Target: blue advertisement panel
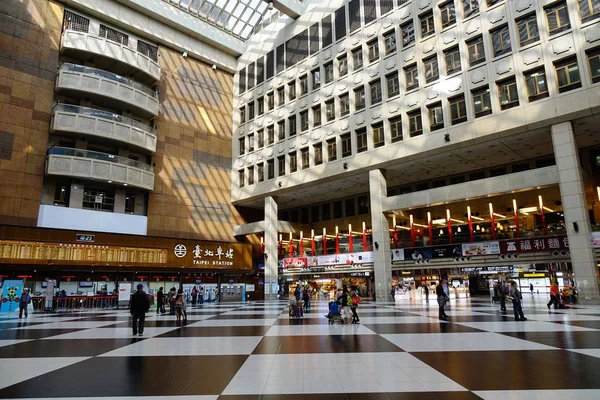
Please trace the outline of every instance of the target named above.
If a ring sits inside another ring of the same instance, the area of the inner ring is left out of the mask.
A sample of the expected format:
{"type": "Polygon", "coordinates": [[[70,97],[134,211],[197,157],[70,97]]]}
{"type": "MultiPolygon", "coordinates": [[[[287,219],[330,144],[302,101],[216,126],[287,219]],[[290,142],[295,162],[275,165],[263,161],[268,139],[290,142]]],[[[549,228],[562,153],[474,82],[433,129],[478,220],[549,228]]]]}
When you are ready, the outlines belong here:
{"type": "Polygon", "coordinates": [[[2,291],[2,297],[0,305],[0,312],[11,312],[17,310],[19,306],[19,300],[22,292],[23,286],[23,280],[8,280],[3,282],[2,291]]]}

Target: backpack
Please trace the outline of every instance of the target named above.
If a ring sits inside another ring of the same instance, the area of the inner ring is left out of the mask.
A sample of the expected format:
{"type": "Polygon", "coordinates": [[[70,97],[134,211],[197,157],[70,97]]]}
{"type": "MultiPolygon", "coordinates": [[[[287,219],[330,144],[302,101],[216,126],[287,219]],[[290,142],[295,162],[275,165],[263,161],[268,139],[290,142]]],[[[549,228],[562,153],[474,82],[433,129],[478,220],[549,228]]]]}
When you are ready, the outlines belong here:
{"type": "Polygon", "coordinates": [[[352,297],[352,304],[353,306],[357,306],[360,302],[361,301],[360,296],[356,295],[352,297]]]}

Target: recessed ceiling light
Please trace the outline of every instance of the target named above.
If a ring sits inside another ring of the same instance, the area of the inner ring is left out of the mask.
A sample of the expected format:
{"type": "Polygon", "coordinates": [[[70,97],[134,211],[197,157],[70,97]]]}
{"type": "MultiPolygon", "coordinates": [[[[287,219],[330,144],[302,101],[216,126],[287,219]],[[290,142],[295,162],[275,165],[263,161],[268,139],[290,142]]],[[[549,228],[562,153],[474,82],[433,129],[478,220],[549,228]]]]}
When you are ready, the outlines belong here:
{"type": "Polygon", "coordinates": [[[112,183],[112,180],[108,180],[108,183],[112,183]]]}

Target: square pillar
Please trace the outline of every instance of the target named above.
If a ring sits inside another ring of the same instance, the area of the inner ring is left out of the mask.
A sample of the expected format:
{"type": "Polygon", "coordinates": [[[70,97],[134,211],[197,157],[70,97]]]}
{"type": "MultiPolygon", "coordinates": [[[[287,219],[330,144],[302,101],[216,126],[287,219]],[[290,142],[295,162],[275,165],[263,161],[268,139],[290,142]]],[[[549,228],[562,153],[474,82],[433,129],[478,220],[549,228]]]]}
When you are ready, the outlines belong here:
{"type": "Polygon", "coordinates": [[[84,185],[80,182],[73,181],[71,184],[69,202],[69,208],[77,208],[81,209],[83,206],[84,185]]]}
{"type": "Polygon", "coordinates": [[[266,255],[265,260],[264,282],[265,288],[264,300],[277,300],[277,293],[266,294],[271,288],[267,289],[267,285],[271,285],[271,282],[278,282],[278,248],[277,237],[278,207],[275,196],[267,196],[264,201],[264,250],[266,255]]]}
{"type": "Polygon", "coordinates": [[[600,299],[597,262],[592,242],[591,226],[587,206],[578,151],[571,122],[564,122],[552,126],[551,130],[555,159],[559,174],[559,183],[569,244],[571,261],[575,278],[580,304],[600,304],[600,299]]]}
{"type": "Polygon", "coordinates": [[[389,234],[389,223],[383,209],[383,201],[387,196],[387,183],[384,170],[376,170],[369,171],[369,182],[373,240],[374,262],[375,285],[376,301],[389,301],[389,295],[392,284],[391,263],[391,254],[389,234]]]}

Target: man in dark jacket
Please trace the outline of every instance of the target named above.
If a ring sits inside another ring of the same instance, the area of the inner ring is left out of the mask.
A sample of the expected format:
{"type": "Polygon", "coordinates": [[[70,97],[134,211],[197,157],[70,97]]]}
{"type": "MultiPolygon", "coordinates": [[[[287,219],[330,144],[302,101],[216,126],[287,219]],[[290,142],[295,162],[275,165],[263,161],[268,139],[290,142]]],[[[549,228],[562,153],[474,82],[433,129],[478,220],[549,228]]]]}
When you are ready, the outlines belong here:
{"type": "Polygon", "coordinates": [[[439,318],[444,320],[448,319],[444,309],[446,302],[448,299],[448,297],[445,292],[443,284],[446,282],[444,281],[440,281],[438,285],[436,286],[436,290],[437,300],[439,308],[439,318]]]}
{"type": "Polygon", "coordinates": [[[163,291],[163,287],[160,287],[157,293],[157,314],[166,312],[164,308],[164,299],[165,297],[163,291]]]}
{"type": "Polygon", "coordinates": [[[31,303],[31,296],[28,288],[24,288],[22,294],[20,298],[19,307],[19,319],[21,319],[24,311],[26,319],[28,316],[28,312],[27,307],[29,306],[27,305],[31,303]]]}
{"type": "Polygon", "coordinates": [[[143,285],[138,283],[137,288],[137,292],[132,295],[130,303],[130,312],[133,317],[133,323],[132,327],[133,331],[133,335],[137,335],[139,331],[139,336],[143,335],[145,316],[146,312],[149,310],[150,306],[146,293],[143,290],[143,285]]]}

